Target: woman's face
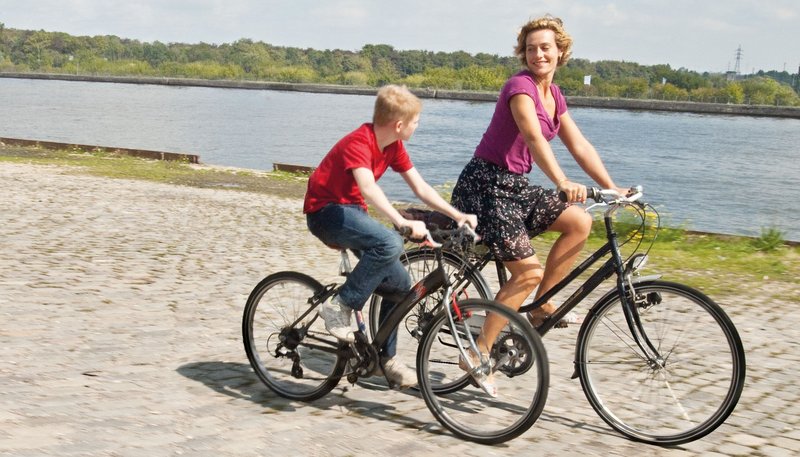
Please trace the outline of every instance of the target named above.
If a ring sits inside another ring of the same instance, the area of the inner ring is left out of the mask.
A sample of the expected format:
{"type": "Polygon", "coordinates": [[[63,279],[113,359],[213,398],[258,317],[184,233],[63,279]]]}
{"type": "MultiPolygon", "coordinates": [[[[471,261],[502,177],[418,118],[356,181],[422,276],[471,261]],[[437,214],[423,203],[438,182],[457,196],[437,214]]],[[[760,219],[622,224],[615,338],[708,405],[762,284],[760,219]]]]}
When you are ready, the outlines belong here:
{"type": "Polygon", "coordinates": [[[547,29],[541,29],[530,32],[526,38],[526,60],[530,71],[535,75],[539,77],[554,73],[558,65],[559,59],[562,53],[558,48],[556,44],[554,31],[547,29]]]}

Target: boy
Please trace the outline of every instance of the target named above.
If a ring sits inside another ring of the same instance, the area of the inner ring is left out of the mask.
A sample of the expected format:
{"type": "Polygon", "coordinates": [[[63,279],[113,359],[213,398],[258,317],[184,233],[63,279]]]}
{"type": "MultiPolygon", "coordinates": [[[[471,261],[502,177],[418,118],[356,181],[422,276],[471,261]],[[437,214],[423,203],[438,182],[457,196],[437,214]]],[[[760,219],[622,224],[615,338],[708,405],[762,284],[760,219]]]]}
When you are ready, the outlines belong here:
{"type": "MultiPolygon", "coordinates": [[[[410,228],[412,238],[423,238],[427,232],[424,222],[405,219],[391,204],[376,182],[389,167],[400,174],[417,197],[430,207],[447,215],[460,225],[467,223],[473,228],[477,226],[477,217],[460,212],[447,203],[416,171],[403,144],[409,140],[417,127],[421,110],[421,101],[404,86],[388,85],[378,90],[372,123],[366,123],[344,137],[332,148],[309,178],[304,204],[309,230],[324,243],[353,250],[358,254],[359,261],[336,295],[330,301],[320,305],[319,313],[328,331],[339,340],[350,342],[355,341],[350,321],[353,310],[361,310],[366,301],[379,285],[384,291],[404,293],[411,289],[411,281],[399,258],[403,251],[403,240],[396,232],[369,216],[367,210],[369,203],[398,228],[410,228]]],[[[396,358],[397,333],[396,329],[381,350],[381,366],[389,384],[407,388],[417,384],[416,373],[396,358]]],[[[385,297],[380,313],[380,320],[384,319],[396,304],[385,297]]]]}

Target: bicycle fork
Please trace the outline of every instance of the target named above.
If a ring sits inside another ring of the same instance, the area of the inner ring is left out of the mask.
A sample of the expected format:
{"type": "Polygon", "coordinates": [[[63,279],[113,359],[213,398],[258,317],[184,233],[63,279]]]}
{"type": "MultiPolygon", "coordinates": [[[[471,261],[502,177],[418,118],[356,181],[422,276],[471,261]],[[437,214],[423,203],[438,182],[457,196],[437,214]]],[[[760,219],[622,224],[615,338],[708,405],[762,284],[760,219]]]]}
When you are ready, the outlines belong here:
{"type": "Polygon", "coordinates": [[[610,218],[611,211],[607,211],[604,219],[613,263],[617,278],[617,289],[624,315],[632,337],[652,368],[662,368],[664,361],[659,351],[648,337],[643,327],[637,307],[637,298],[635,285],[632,276],[637,269],[644,265],[647,259],[634,257],[627,262],[623,261],[617,241],[617,234],[613,230],[610,218]]]}
{"type": "Polygon", "coordinates": [[[643,326],[640,316],[638,304],[643,302],[649,305],[659,304],[654,301],[657,300],[660,302],[660,297],[650,297],[650,296],[639,298],[635,287],[635,283],[631,280],[631,273],[627,273],[620,279],[619,292],[621,304],[626,321],[632,336],[651,368],[656,369],[664,368],[665,360],[657,347],[653,344],[643,326]],[[627,284],[623,283],[627,279],[627,284]]]}

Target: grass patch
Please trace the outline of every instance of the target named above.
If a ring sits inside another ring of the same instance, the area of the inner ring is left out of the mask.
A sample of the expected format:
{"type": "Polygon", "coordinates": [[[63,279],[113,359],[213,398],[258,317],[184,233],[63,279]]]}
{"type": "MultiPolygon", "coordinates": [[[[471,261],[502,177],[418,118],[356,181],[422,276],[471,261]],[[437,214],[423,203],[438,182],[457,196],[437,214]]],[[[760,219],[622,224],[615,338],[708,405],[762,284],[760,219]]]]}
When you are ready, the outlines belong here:
{"type": "Polygon", "coordinates": [[[255,170],[236,169],[189,164],[183,161],[165,161],[140,158],[97,150],[57,150],[29,147],[0,146],[0,161],[67,166],[70,172],[120,179],[135,179],[204,188],[220,188],[261,193],[290,198],[303,198],[306,186],[306,177],[284,172],[263,172],[255,170]]]}
{"type": "MultiPolygon", "coordinates": [[[[660,273],[664,279],[687,284],[697,288],[712,296],[751,294],[756,289],[762,289],[774,296],[800,303],[800,294],[796,293],[800,285],[800,247],[787,245],[781,236],[777,236],[771,231],[759,238],[695,233],[677,228],[662,227],[653,242],[653,232],[646,233],[637,251],[639,237],[635,236],[622,246],[623,255],[627,256],[650,249],[649,262],[643,274],[660,273]],[[786,287],[796,292],[786,295],[786,287]]],[[[587,253],[598,248],[606,242],[603,220],[596,220],[585,251],[587,253]]],[[[620,242],[624,242],[633,231],[633,225],[623,218],[619,223],[620,242]]]]}
{"type": "MultiPolygon", "coordinates": [[[[791,246],[785,243],[782,233],[766,228],[759,238],[694,233],[680,228],[661,227],[654,242],[652,238],[655,233],[648,229],[643,237],[635,235],[638,224],[632,216],[623,212],[616,223],[623,256],[627,257],[637,252],[643,252],[649,248],[649,261],[642,274],[661,274],[663,279],[686,284],[701,290],[713,298],[729,296],[750,295],[757,292],[763,296],[800,303],[800,246],[791,246]]],[[[581,260],[606,243],[605,227],[599,214],[595,214],[595,219],[590,236],[583,251],[581,260]]],[[[536,238],[533,243],[542,260],[546,259],[546,252],[558,236],[554,233],[545,233],[536,238]]],[[[654,228],[656,222],[654,218],[648,218],[647,225],[654,228]]]]}

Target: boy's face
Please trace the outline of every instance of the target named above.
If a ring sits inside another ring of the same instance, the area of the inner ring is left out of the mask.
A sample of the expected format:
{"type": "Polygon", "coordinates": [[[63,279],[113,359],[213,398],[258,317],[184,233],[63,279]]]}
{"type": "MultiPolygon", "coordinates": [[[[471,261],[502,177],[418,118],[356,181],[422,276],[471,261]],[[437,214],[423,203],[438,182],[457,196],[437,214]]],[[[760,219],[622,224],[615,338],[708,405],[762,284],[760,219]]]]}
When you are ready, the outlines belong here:
{"type": "Polygon", "coordinates": [[[417,128],[419,123],[419,114],[412,117],[409,121],[399,121],[399,130],[398,135],[402,141],[408,141],[411,137],[417,128]]]}

